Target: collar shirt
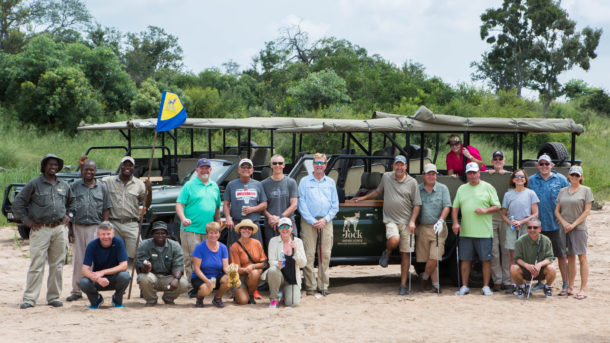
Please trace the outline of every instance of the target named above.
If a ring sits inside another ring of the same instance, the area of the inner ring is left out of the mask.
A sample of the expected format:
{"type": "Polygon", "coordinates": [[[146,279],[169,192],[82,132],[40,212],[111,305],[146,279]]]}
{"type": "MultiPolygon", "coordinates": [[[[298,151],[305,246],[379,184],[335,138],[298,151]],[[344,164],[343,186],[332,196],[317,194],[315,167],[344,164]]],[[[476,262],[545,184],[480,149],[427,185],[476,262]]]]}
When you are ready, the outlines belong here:
{"type": "Polygon", "coordinates": [[[440,217],[442,210],[446,207],[451,207],[450,195],[447,186],[436,181],[431,192],[427,192],[423,183],[419,184],[418,187],[422,205],[420,212],[419,219],[421,224],[430,225],[435,224],[440,217]]]}
{"type": "Polygon", "coordinates": [[[139,205],[143,205],[145,203],[146,189],[144,182],[132,176],[131,180],[125,184],[120,180],[118,175],[105,176],[102,180],[107,187],[111,198],[112,206],[110,209],[110,219],[132,219],[137,220],[139,217],[139,205]]]}
{"type": "Polygon", "coordinates": [[[152,266],[151,272],[154,274],[171,275],[178,271],[184,271],[184,255],[181,246],[176,242],[168,238],[167,238],[164,246],[160,247],[156,246],[153,238],[143,240],[138,248],[136,260],[136,264],[138,268],[141,268],[145,259],[151,262],[152,266]]]}
{"type": "Polygon", "coordinates": [[[109,193],[107,189],[106,185],[96,180],[94,184],[90,187],[82,179],[74,182],[70,187],[75,198],[74,215],[74,223],[82,225],[98,225],[103,219],[103,211],[112,207],[109,193]]]}
{"type": "Polygon", "coordinates": [[[559,225],[555,220],[554,212],[557,204],[557,197],[561,189],[570,185],[564,176],[555,172],[553,172],[545,181],[538,172],[529,178],[529,188],[535,192],[541,202],[538,203],[539,215],[542,226],[542,231],[555,231],[560,229],[559,225]]]}
{"type": "Polygon", "coordinates": [[[317,220],[316,218],[323,218],[329,223],[337,213],[339,208],[338,197],[336,187],[334,180],[325,175],[321,180],[318,180],[311,174],[301,180],[298,189],[299,193],[298,208],[301,215],[304,220],[312,226],[317,220]]]}
{"type": "Polygon", "coordinates": [[[552,244],[549,238],[541,234],[540,233],[537,241],[532,241],[528,234],[527,234],[517,239],[519,240],[515,243],[514,258],[515,262],[520,259],[529,264],[533,264],[536,260],[539,262],[546,259],[552,262],[554,259],[552,244]],[[538,244],[540,244],[540,248],[538,250],[538,244]]]}
{"type": "Polygon", "coordinates": [[[33,221],[38,223],[49,224],[56,223],[64,219],[68,212],[71,211],[74,204],[74,197],[68,184],[57,177],[55,183],[49,182],[42,174],[38,177],[33,179],[24,186],[15,199],[13,203],[12,208],[16,217],[24,222],[33,221]]]}

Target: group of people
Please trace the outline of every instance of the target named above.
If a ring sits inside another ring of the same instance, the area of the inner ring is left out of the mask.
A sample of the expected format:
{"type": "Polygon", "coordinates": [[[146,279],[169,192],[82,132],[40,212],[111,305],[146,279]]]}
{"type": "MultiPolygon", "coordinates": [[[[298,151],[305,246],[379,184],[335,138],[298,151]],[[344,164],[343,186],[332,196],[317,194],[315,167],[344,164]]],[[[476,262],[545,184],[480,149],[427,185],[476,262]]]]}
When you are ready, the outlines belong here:
{"type": "MultiPolygon", "coordinates": [[[[68,239],[73,242],[73,274],[72,291],[67,301],[79,300],[85,292],[93,310],[105,302],[99,291],[115,290],[111,305],[122,308],[124,294],[131,280],[127,265],[133,262],[138,272],[137,281],[147,305],[157,305],[159,291],[165,304],[172,304],[180,294],[188,292],[197,307],[204,307],[204,298],[213,294],[212,305],[223,308],[222,296],[232,288],[232,300],[238,304],[255,304],[260,297],[257,290],[262,279],[269,285],[271,307],[299,305],[301,297],[301,267],[303,271],[305,295],[329,294],[329,265],[333,240],[332,221],[339,207],[335,181],[325,175],[327,157],[317,152],[313,159],[313,172],[298,183],[283,173],[285,162],[281,154],[271,157],[272,175],[261,182],[252,179],[253,162],[243,158],[238,165],[239,178],[228,183],[222,197],[218,185],[210,179],[212,164],[206,157],[198,160],[195,177],[185,184],[176,201],[176,214],[180,221],[180,244],[170,239],[167,223],[157,221],[151,225],[152,237],[138,244],[138,220],[151,201],[150,182],[133,177],[135,160],[127,155],[121,161],[118,175],[96,179],[96,163],[82,158],[81,179],[70,185],[55,176],[63,167],[63,160],[51,153],[41,160],[41,176],[29,181],[13,202],[13,211],[30,229],[31,260],[21,309],[33,307],[40,293],[45,261],[49,264],[47,303],[55,308],[61,306],[62,268],[68,239]],[[219,241],[221,233],[220,205],[223,209],[228,231],[227,246],[219,241]],[[299,237],[294,215],[298,208],[301,217],[299,237]],[[313,268],[318,253],[318,274],[313,268]],[[265,219],[260,228],[257,223],[262,214],[265,219]]],[[[447,143],[452,147],[446,159],[449,175],[466,175],[468,183],[460,186],[452,202],[447,186],[437,182],[437,167],[432,164],[425,165],[422,184],[408,174],[408,160],[400,155],[394,158],[393,171],[384,173],[377,188],[367,194],[352,198],[356,202],[383,196],[383,217],[387,241],[378,263],[387,268],[393,250],[399,248],[401,260],[400,296],[410,293],[407,281],[413,251],[426,268],[420,277],[423,290],[441,293],[437,264],[442,258],[448,231],[446,220],[451,213],[454,234],[459,235],[458,246],[462,284],[456,295],[464,295],[470,292],[468,285],[471,263],[476,255],[483,265],[483,295],[493,295],[490,281],[493,276],[493,289],[523,296],[527,280],[536,278],[547,296],[552,296],[551,286],[556,274],[553,259],[558,258],[563,284],[560,295],[573,295],[577,255],[580,263],[581,286],[576,298],[586,299],[588,268],[586,254],[587,232],[586,220],[593,200],[591,189],[582,185],[583,173],[581,166],[570,167],[569,180],[552,170],[553,165],[548,155],[538,157],[538,173],[530,177],[521,168],[513,171],[510,178],[511,189],[501,203],[493,186],[479,178],[481,171],[504,174],[504,154],[497,150],[492,157],[493,169],[487,171],[476,148],[462,145],[459,136],[451,135],[447,143]]]]}

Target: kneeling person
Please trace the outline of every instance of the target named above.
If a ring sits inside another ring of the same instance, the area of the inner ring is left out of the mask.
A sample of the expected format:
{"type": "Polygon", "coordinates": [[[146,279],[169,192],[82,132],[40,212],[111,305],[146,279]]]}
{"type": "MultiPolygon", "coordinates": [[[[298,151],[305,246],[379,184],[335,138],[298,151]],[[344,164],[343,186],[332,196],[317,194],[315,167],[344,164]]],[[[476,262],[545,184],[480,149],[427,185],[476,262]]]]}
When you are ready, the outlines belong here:
{"type": "Polygon", "coordinates": [[[137,280],[147,305],[154,305],[158,302],[157,291],[163,291],[162,301],[167,304],[174,304],[174,300],[182,293],[186,292],[189,285],[187,279],[183,276],[184,272],[184,257],[182,249],[179,243],[167,238],[169,233],[166,222],[158,221],[153,223],[152,230],[152,238],[142,241],[139,246],[137,252],[136,265],[139,273],[137,280]]]}
{"type": "Polygon", "coordinates": [[[284,217],[279,220],[278,225],[280,236],[271,238],[268,249],[269,263],[270,267],[264,275],[268,281],[270,292],[270,308],[277,308],[280,300],[279,291],[281,287],[284,295],[284,302],[286,306],[295,306],[300,303],[301,295],[300,289],[301,285],[300,269],[306,265],[307,261],[302,239],[292,237],[292,232],[293,228],[291,219],[284,217]]]}
{"type": "Polygon", "coordinates": [[[123,240],[118,237],[114,237],[114,230],[112,225],[109,221],[105,221],[99,224],[97,231],[98,238],[90,242],[87,246],[83,263],[82,270],[83,277],[79,283],[80,288],[87,296],[91,304],[90,309],[96,309],[103,304],[104,300],[99,291],[115,290],[112,300],[113,307],[123,307],[123,295],[130,281],[130,276],[127,271],[128,255],[123,240]]]}
{"type": "Polygon", "coordinates": [[[518,286],[520,285],[517,290],[517,296],[522,298],[526,292],[525,281],[533,279],[540,281],[546,281],[544,288],[545,297],[551,297],[552,293],[551,286],[556,276],[556,268],[552,263],[554,259],[551,240],[544,235],[540,235],[541,229],[541,222],[537,219],[532,217],[527,224],[527,236],[522,236],[515,244],[514,260],[517,263],[511,266],[511,276],[518,286]]]}

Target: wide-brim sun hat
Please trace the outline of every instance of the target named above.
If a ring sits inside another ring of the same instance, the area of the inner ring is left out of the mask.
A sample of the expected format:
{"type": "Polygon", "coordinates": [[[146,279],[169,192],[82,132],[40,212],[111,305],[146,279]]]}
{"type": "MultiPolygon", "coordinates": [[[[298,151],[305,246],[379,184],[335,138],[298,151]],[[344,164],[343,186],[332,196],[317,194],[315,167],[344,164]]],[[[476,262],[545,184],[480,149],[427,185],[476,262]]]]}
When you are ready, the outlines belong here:
{"type": "Polygon", "coordinates": [[[238,233],[240,233],[240,229],[244,227],[250,227],[253,229],[252,234],[253,235],[257,233],[258,229],[258,226],[251,220],[249,219],[245,219],[235,226],[235,231],[238,233]]]}

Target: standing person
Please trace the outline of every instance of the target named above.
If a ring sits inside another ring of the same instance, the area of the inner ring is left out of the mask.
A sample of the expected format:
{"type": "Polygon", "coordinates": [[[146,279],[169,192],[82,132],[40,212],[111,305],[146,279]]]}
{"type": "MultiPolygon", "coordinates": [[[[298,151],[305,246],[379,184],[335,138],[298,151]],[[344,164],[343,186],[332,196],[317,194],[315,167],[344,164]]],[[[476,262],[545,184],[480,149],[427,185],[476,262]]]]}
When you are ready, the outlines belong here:
{"type": "Polygon", "coordinates": [[[440,293],[440,285],[438,277],[437,264],[441,260],[444,253],[445,242],[448,235],[448,231],[445,221],[450,212],[451,204],[450,194],[447,186],[436,181],[437,179],[437,170],[435,164],[427,164],[424,168],[423,183],[418,186],[419,193],[421,197],[421,211],[419,217],[419,224],[416,231],[417,241],[416,256],[418,262],[426,263],[425,269],[421,277],[423,290],[430,290],[434,293],[440,293]]]}
{"type": "Polygon", "coordinates": [[[225,305],[222,301],[222,296],[229,290],[228,279],[229,256],[227,247],[218,241],[220,237],[221,227],[218,222],[209,222],[206,226],[206,231],[208,232],[207,239],[198,245],[193,252],[193,271],[190,276],[193,287],[197,292],[196,307],[203,307],[203,303],[204,297],[212,294],[215,287],[218,291],[211,302],[217,307],[222,309],[225,305]]]}
{"type": "MultiPolygon", "coordinates": [[[[232,245],[239,237],[239,233],[233,231],[236,222],[240,222],[244,219],[250,219],[253,223],[258,223],[260,216],[267,207],[267,197],[261,183],[251,178],[253,171],[253,162],[249,159],[242,159],[238,165],[239,179],[232,180],[227,184],[223,198],[223,210],[226,220],[226,225],[229,230],[227,241],[227,245],[230,249],[232,245]]],[[[262,244],[263,240],[260,232],[256,232],[253,237],[262,244]]]]}
{"type": "MultiPolygon", "coordinates": [[[[509,183],[511,189],[505,193],[501,209],[503,220],[507,224],[505,233],[506,239],[505,247],[509,252],[511,266],[516,263],[514,258],[515,244],[519,237],[526,235],[526,225],[530,219],[538,217],[538,206],[539,200],[535,192],[527,188],[528,184],[528,180],[527,173],[521,169],[517,169],[512,174],[509,183]]],[[[513,279],[512,287],[505,292],[510,293],[516,291],[516,284],[513,279]]]]}
{"type": "Polygon", "coordinates": [[[254,295],[261,277],[262,272],[267,262],[267,258],[259,240],[251,238],[258,232],[258,226],[249,219],[245,219],[235,226],[235,230],[239,235],[239,239],[230,248],[230,252],[231,262],[238,265],[238,274],[240,275],[241,287],[234,291],[234,298],[237,304],[256,304],[254,295]]]}
{"type": "Polygon", "coordinates": [[[79,287],[79,283],[82,277],[82,264],[86,247],[95,238],[98,225],[104,221],[108,221],[109,215],[109,210],[112,206],[109,193],[105,184],[99,182],[95,179],[96,171],[96,163],[90,160],[86,160],[82,167],[81,179],[74,182],[71,186],[71,190],[75,198],[75,205],[74,214],[70,213],[73,217],[69,232],[69,236],[73,239],[73,264],[72,287],[71,295],[67,297],[66,301],[74,301],[82,298],[82,293],[79,287]]]}
{"type": "Polygon", "coordinates": [[[48,260],[49,274],[47,282],[47,302],[50,306],[59,307],[63,305],[59,299],[62,288],[62,270],[67,240],[67,225],[70,219],[68,214],[73,208],[74,198],[69,186],[65,181],[59,179],[55,176],[63,167],[63,160],[53,154],[48,154],[41,161],[40,167],[41,175],[29,181],[19,193],[15,199],[12,208],[16,218],[20,220],[31,229],[29,241],[31,261],[28,271],[25,291],[23,297],[23,302],[20,306],[21,309],[26,309],[34,306],[41,290],[44,271],[44,265],[48,260]]]}
{"type": "MultiPolygon", "coordinates": [[[[492,279],[494,283],[493,291],[499,291],[504,288],[508,292],[512,293],[510,271],[511,259],[507,248],[505,247],[506,243],[506,231],[507,225],[503,220],[501,211],[497,211],[493,213],[492,220],[493,231],[492,254],[491,266],[492,270],[492,279]]],[[[490,174],[504,175],[509,172],[504,168],[505,162],[504,152],[498,150],[493,153],[491,161],[493,168],[486,171],[490,174]]]]}
{"type": "Polygon", "coordinates": [[[377,188],[364,196],[353,198],[356,202],[384,195],[383,218],[386,229],[386,248],[382,253],[379,263],[384,268],[388,266],[390,255],[395,248],[399,247],[401,258],[401,280],[398,295],[408,295],[407,278],[411,264],[410,253],[414,251],[415,243],[412,236],[415,232],[416,226],[415,222],[419,214],[422,203],[416,180],[407,173],[407,162],[405,156],[399,155],[394,158],[393,171],[384,173],[377,188]]]}
{"type": "Polygon", "coordinates": [[[128,259],[128,255],[123,240],[119,237],[115,237],[113,226],[111,222],[102,222],[98,227],[97,234],[98,238],[90,242],[87,246],[83,263],[82,270],[83,277],[80,281],[79,286],[87,296],[90,302],[89,309],[97,309],[103,304],[104,300],[99,291],[116,290],[112,297],[112,306],[119,308],[123,308],[123,295],[131,279],[130,275],[127,271],[128,259]]]}
{"type": "Polygon", "coordinates": [[[268,202],[267,207],[263,212],[266,218],[263,235],[264,239],[264,248],[267,248],[271,239],[279,234],[278,229],[278,224],[281,218],[288,218],[292,221],[293,235],[298,235],[295,225],[294,213],[298,206],[298,193],[297,184],[295,180],[283,174],[285,164],[283,156],[279,155],[275,155],[271,157],[271,168],[273,172],[271,176],[262,181],[262,185],[264,189],[268,202]]]}
{"type": "Polygon", "coordinates": [[[447,144],[450,145],[450,150],[446,156],[446,164],[448,175],[455,177],[459,176],[463,176],[463,171],[464,159],[465,157],[468,164],[472,162],[476,163],[481,171],[485,171],[488,169],[483,162],[479,152],[475,147],[469,146],[463,146],[460,137],[457,135],[451,135],[448,139],[447,144]]]}
{"type": "Polygon", "coordinates": [[[542,234],[550,238],[553,246],[553,252],[558,261],[559,269],[562,279],[562,289],[558,296],[566,296],[568,288],[567,254],[566,251],[566,239],[564,230],[561,231],[554,214],[557,203],[557,196],[562,188],[569,186],[567,179],[562,175],[552,170],[554,165],[548,155],[544,154],[538,158],[537,168],[538,172],[529,178],[529,188],[535,192],[540,201],[538,205],[539,209],[539,216],[542,226],[542,234]]]}
{"type": "Polygon", "coordinates": [[[152,229],[152,237],[141,242],[138,248],[136,262],[136,266],[139,273],[137,280],[141,290],[147,306],[151,306],[156,305],[158,300],[157,291],[163,292],[162,300],[166,304],[174,304],[174,300],[182,293],[186,292],[189,284],[184,274],[184,255],[179,243],[171,239],[167,239],[169,231],[165,222],[161,221],[153,222],[152,229]]]}
{"type": "Polygon", "coordinates": [[[107,187],[112,201],[112,207],[110,210],[110,219],[117,236],[123,240],[130,260],[132,260],[136,257],[137,241],[137,237],[139,230],[139,221],[140,213],[139,206],[143,206],[145,211],[150,205],[152,197],[151,185],[149,180],[144,182],[133,176],[135,161],[131,156],[126,156],[122,158],[119,167],[120,171],[118,175],[110,175],[103,178],[102,181],[107,187]]]}
{"type": "Polygon", "coordinates": [[[304,267],[307,261],[302,240],[292,235],[293,221],[285,217],[280,219],[277,225],[280,232],[279,236],[273,237],[270,241],[268,252],[269,260],[269,268],[264,276],[268,281],[270,293],[270,308],[277,308],[281,300],[279,292],[281,288],[284,298],[284,302],[286,306],[295,306],[299,305],[301,297],[301,285],[300,268],[304,267]]]}
{"type": "MultiPolygon", "coordinates": [[[[188,276],[192,275],[193,270],[192,265],[192,255],[194,250],[197,245],[206,240],[207,236],[206,226],[211,222],[216,222],[220,224],[220,213],[221,199],[219,187],[214,181],[210,180],[211,171],[212,171],[211,163],[207,158],[202,158],[198,160],[196,169],[197,177],[187,182],[182,189],[176,201],[176,213],[179,218],[181,223],[180,234],[180,240],[184,256],[185,274],[188,276]]],[[[196,296],[196,292],[191,289],[188,294],[192,297],[196,296]]]]}
{"type": "Polygon", "coordinates": [[[462,285],[456,295],[465,295],[471,292],[468,283],[471,267],[471,263],[476,254],[482,262],[483,280],[482,294],[486,296],[494,295],[489,286],[491,270],[491,256],[493,236],[492,219],[492,213],[500,209],[500,204],[495,188],[485,181],[480,180],[479,166],[472,162],[466,165],[466,172],[468,183],[463,185],[458,188],[453,204],[452,215],[453,224],[452,229],[455,234],[461,233],[459,240],[459,257],[461,264],[462,285]],[[462,226],[458,220],[458,214],[461,210],[462,226]]]}
{"type": "Polygon", "coordinates": [[[526,225],[527,231],[527,235],[522,236],[515,244],[515,264],[511,266],[511,277],[519,286],[516,291],[517,297],[522,298],[528,292],[525,286],[525,282],[533,278],[539,281],[545,281],[544,289],[545,297],[552,297],[552,291],[551,286],[556,276],[556,271],[555,267],[552,263],[554,258],[552,248],[552,244],[549,238],[540,234],[541,230],[541,223],[537,218],[533,217],[528,220],[526,225]]]}
{"type": "Polygon", "coordinates": [[[339,209],[337,192],[334,180],[325,175],[327,156],[321,153],[315,153],[313,161],[313,173],[301,179],[298,189],[299,193],[298,208],[301,215],[301,236],[306,254],[307,264],[304,269],[304,273],[307,295],[313,295],[316,289],[323,294],[328,294],[329,280],[329,265],[333,241],[333,228],[332,221],[339,209]],[[316,255],[318,235],[321,235],[322,255],[317,258],[322,260],[323,274],[316,278],[314,271],[314,260],[316,255]]]}
{"type": "Polygon", "coordinates": [[[580,265],[581,286],[579,291],[575,298],[580,300],[587,299],[587,287],[589,268],[586,251],[588,236],[586,219],[590,213],[594,198],[590,188],[583,185],[583,169],[579,166],[572,166],[569,171],[569,177],[570,185],[560,190],[557,199],[557,205],[555,211],[555,215],[566,234],[568,253],[568,268],[569,282],[567,293],[569,295],[573,293],[576,274],[576,255],[578,256],[580,265]]]}

